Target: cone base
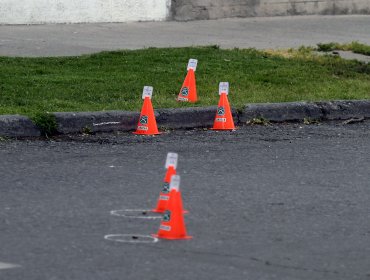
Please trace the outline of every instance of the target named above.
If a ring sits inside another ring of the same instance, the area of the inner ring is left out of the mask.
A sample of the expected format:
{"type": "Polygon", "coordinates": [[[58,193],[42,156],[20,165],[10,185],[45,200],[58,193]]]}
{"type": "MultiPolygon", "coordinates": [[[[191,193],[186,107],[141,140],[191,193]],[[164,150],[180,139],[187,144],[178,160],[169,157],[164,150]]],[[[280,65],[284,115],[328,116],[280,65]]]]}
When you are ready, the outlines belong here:
{"type": "Polygon", "coordinates": [[[151,211],[150,209],[150,212],[157,213],[164,213],[165,210],[156,209],[152,209],[151,211]]]}
{"type": "MultiPolygon", "coordinates": [[[[157,213],[163,213],[166,211],[164,210],[157,209],[154,209],[150,210],[150,212],[157,213]]],[[[187,214],[190,212],[187,210],[183,210],[183,214],[187,214]]]]}
{"type": "Polygon", "coordinates": [[[192,236],[175,237],[166,237],[160,236],[157,234],[151,234],[151,236],[162,239],[175,240],[180,240],[191,239],[194,237],[192,236]]]}
{"type": "Polygon", "coordinates": [[[145,135],[149,136],[154,135],[159,135],[163,133],[164,132],[150,133],[145,133],[134,131],[136,132],[132,132],[133,134],[138,135],[145,135]]]}
{"type": "Polygon", "coordinates": [[[226,130],[230,131],[234,131],[238,128],[233,127],[235,128],[212,128],[209,130],[215,130],[226,131],[226,130]]]}

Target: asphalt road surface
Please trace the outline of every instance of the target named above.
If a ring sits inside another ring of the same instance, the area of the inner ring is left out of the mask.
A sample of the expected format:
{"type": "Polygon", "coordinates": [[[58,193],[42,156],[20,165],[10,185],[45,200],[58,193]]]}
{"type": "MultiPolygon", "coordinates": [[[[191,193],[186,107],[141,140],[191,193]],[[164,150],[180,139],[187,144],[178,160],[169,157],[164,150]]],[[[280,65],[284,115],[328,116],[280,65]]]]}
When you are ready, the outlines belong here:
{"type": "Polygon", "coordinates": [[[370,172],[370,121],[357,124],[345,125],[340,123],[313,125],[296,124],[264,126],[246,126],[234,132],[218,132],[202,130],[171,131],[157,137],[145,137],[126,134],[64,137],[50,141],[0,141],[0,279],[21,280],[44,280],[181,279],[308,279],[338,280],[370,279],[370,172]],[[138,219],[110,215],[111,210],[134,209],[150,209],[155,206],[164,174],[164,162],[168,151],[179,153],[178,173],[182,179],[181,187],[184,205],[190,212],[186,217],[187,231],[195,238],[184,241],[157,241],[139,236],[154,233],[158,230],[160,219],[138,219]],[[128,234],[128,240],[138,243],[115,242],[104,238],[108,234],[128,234]]]}
{"type": "Polygon", "coordinates": [[[353,41],[358,41],[366,44],[370,44],[369,30],[370,26],[370,15],[352,15],[350,16],[308,16],[257,18],[239,18],[204,21],[176,22],[154,22],[120,23],[78,24],[17,25],[19,26],[9,25],[0,26],[0,56],[56,56],[77,55],[98,52],[104,50],[131,49],[139,49],[149,47],[173,47],[211,45],[216,44],[224,48],[255,48],[262,49],[298,47],[303,45],[308,46],[315,46],[319,43],[328,42],[347,43],[353,41]]]}

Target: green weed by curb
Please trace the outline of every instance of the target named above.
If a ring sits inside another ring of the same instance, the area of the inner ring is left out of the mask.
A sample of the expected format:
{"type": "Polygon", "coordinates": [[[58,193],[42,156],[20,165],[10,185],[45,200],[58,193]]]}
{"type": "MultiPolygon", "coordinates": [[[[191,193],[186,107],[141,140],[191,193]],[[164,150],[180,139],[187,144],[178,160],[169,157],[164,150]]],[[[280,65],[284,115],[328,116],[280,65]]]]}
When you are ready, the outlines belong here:
{"type": "Polygon", "coordinates": [[[90,127],[86,126],[82,129],[82,133],[86,135],[91,135],[92,133],[93,135],[92,130],[90,127]]]}
{"type": "Polygon", "coordinates": [[[253,118],[252,120],[248,121],[247,122],[248,125],[259,125],[266,126],[271,125],[270,121],[262,117],[260,118],[253,118]]]}
{"type": "Polygon", "coordinates": [[[304,118],[303,123],[306,125],[319,124],[320,122],[319,120],[315,119],[308,118],[304,118]]]}
{"type": "Polygon", "coordinates": [[[40,130],[42,135],[48,137],[53,135],[56,134],[57,128],[57,124],[55,116],[49,113],[38,113],[32,117],[32,120],[40,130]]]}

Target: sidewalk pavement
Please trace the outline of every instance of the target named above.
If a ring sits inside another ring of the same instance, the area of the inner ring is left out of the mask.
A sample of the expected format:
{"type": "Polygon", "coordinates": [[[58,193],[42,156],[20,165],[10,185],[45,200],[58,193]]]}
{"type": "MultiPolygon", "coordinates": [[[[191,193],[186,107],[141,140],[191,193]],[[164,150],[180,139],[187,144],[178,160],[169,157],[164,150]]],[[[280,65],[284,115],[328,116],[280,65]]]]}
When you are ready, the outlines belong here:
{"type": "Polygon", "coordinates": [[[358,15],[350,16],[304,16],[261,18],[239,18],[203,21],[177,22],[147,22],[125,23],[73,24],[23,25],[6,25],[0,26],[0,56],[69,56],[93,53],[105,50],[130,49],[137,49],[149,47],[173,47],[211,45],[216,44],[223,48],[248,48],[252,47],[260,49],[298,47],[302,45],[309,46],[314,46],[318,43],[331,42],[347,43],[353,41],[358,41],[370,45],[369,31],[370,27],[370,16],[358,15]]]}

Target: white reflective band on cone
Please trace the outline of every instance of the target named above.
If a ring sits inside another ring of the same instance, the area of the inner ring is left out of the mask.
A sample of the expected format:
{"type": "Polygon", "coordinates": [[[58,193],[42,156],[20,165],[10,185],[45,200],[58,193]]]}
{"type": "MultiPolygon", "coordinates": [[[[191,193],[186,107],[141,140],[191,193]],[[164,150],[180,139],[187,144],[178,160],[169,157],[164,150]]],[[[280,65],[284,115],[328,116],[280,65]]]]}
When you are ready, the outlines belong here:
{"type": "Polygon", "coordinates": [[[142,95],[142,99],[146,99],[144,98],[149,97],[151,100],[153,92],[153,87],[151,86],[144,86],[142,95]]]}
{"type": "Polygon", "coordinates": [[[141,130],[147,131],[148,129],[148,127],[144,126],[137,126],[139,127],[136,129],[141,130]]]}
{"type": "Polygon", "coordinates": [[[169,152],[167,155],[167,157],[165,167],[166,169],[170,167],[171,166],[173,166],[175,170],[176,169],[177,169],[178,154],[176,153],[169,152]]]}
{"type": "Polygon", "coordinates": [[[180,185],[180,176],[178,175],[173,175],[171,178],[170,187],[170,191],[174,190],[179,191],[180,185]]]}
{"type": "Polygon", "coordinates": [[[223,94],[221,93],[226,93],[227,96],[229,93],[229,83],[227,82],[220,82],[219,87],[219,95],[223,94]]]}
{"type": "Polygon", "coordinates": [[[190,59],[188,63],[187,70],[188,72],[191,68],[193,71],[196,71],[198,60],[196,59],[190,59]]]}
{"type": "Polygon", "coordinates": [[[165,225],[160,225],[160,229],[166,231],[170,231],[171,230],[171,226],[165,225]]]}

